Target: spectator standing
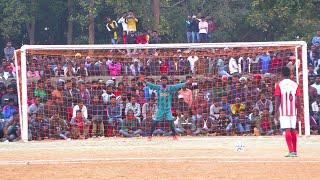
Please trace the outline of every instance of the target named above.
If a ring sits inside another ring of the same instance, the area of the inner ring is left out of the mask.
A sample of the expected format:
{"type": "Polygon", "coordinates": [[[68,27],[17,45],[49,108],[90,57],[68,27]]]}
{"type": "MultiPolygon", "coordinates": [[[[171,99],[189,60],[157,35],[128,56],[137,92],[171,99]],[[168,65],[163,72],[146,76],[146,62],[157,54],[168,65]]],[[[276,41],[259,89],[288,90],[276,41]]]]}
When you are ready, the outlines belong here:
{"type": "Polygon", "coordinates": [[[262,69],[262,73],[264,74],[269,72],[269,66],[271,59],[270,55],[266,52],[264,53],[260,56],[260,57],[262,69]]]}
{"type": "Polygon", "coordinates": [[[317,91],[317,94],[320,95],[320,76],[319,74],[316,78],[315,83],[310,86],[314,87],[317,91]]]}
{"type": "Polygon", "coordinates": [[[16,90],[16,85],[14,84],[9,84],[7,87],[6,93],[1,97],[1,104],[5,104],[5,100],[7,99],[10,100],[8,99],[13,99],[15,107],[16,106],[18,106],[18,98],[15,88],[16,90]]]}
{"type": "Polygon", "coordinates": [[[102,95],[103,103],[105,104],[109,104],[111,97],[114,96],[113,89],[112,85],[108,85],[106,88],[106,93],[105,91],[102,95]]]}
{"type": "Polygon", "coordinates": [[[180,94],[182,98],[183,98],[184,102],[188,104],[189,108],[191,108],[193,101],[193,97],[192,90],[188,89],[185,85],[179,92],[179,96],[180,94]]]}
{"type": "Polygon", "coordinates": [[[122,110],[121,106],[117,101],[115,96],[111,96],[110,100],[110,104],[107,105],[107,112],[108,120],[107,135],[108,137],[112,136],[113,132],[112,132],[114,127],[118,124],[118,125],[120,124],[121,125],[123,120],[122,119],[122,110]]]}
{"type": "Polygon", "coordinates": [[[192,42],[192,26],[191,28],[192,17],[190,16],[188,16],[186,22],[185,20],[186,26],[186,30],[187,42],[190,43],[192,42]]]}
{"type": "Polygon", "coordinates": [[[208,24],[208,42],[212,43],[213,41],[213,34],[216,29],[216,25],[213,19],[214,18],[208,17],[207,16],[208,24]]]}
{"type": "MultiPolygon", "coordinates": [[[[7,42],[5,49],[4,47],[4,52],[5,58],[7,61],[11,61],[13,59],[14,53],[15,48],[11,46],[13,45],[12,44],[9,40],[9,42],[7,42]]],[[[1,63],[2,65],[2,60],[1,63]]]]}
{"type": "Polygon", "coordinates": [[[231,75],[239,73],[239,67],[236,59],[232,57],[231,57],[229,61],[229,72],[231,75]]]}
{"type": "Polygon", "coordinates": [[[104,122],[106,114],[106,110],[105,106],[101,103],[99,96],[95,96],[92,98],[92,102],[88,109],[88,115],[90,120],[91,120],[93,127],[92,133],[97,136],[103,136],[104,134],[104,122]],[[101,131],[99,132],[98,133],[98,128],[101,131]]]}
{"type": "Polygon", "coordinates": [[[118,24],[121,24],[122,30],[123,33],[127,34],[128,32],[128,26],[126,22],[126,18],[127,14],[125,11],[125,14],[124,12],[120,18],[119,17],[118,24]]]}
{"type": "Polygon", "coordinates": [[[126,116],[127,114],[130,109],[133,110],[134,114],[135,117],[139,119],[140,122],[141,108],[141,107],[139,103],[137,103],[137,99],[136,99],[137,97],[136,96],[132,96],[131,99],[131,101],[126,104],[125,112],[126,116]]]}
{"type": "Polygon", "coordinates": [[[199,22],[199,34],[200,40],[198,40],[202,43],[206,43],[207,41],[208,27],[208,23],[205,18],[206,17],[202,16],[200,21],[199,22]]]}
{"type": "Polygon", "coordinates": [[[79,83],[79,89],[77,95],[77,99],[79,100],[83,100],[85,105],[88,106],[90,104],[91,96],[90,98],[90,93],[86,88],[85,84],[83,83],[79,83]]]}
{"type": "Polygon", "coordinates": [[[192,51],[191,53],[191,57],[190,55],[187,59],[188,60],[190,64],[190,68],[192,73],[195,74],[195,63],[199,60],[198,55],[197,57],[194,51],[192,51]]]}
{"type": "Polygon", "coordinates": [[[128,43],[132,44],[132,43],[136,42],[134,41],[135,37],[135,33],[137,32],[137,26],[138,20],[135,15],[132,11],[129,11],[125,19],[126,24],[127,22],[128,34],[128,43]]]}
{"type": "Polygon", "coordinates": [[[193,15],[192,18],[191,25],[192,37],[192,41],[193,43],[197,43],[201,42],[198,40],[200,40],[199,33],[199,21],[195,15],[193,15]]]}
{"type": "Polygon", "coordinates": [[[153,44],[159,44],[161,40],[161,37],[160,39],[159,35],[157,31],[153,31],[151,37],[150,42],[148,43],[153,44]]]}
{"type": "Polygon", "coordinates": [[[122,123],[121,128],[119,132],[121,134],[125,137],[130,137],[139,136],[144,132],[142,132],[139,120],[134,114],[133,110],[131,108],[127,113],[125,120],[122,123]]]}
{"type": "Polygon", "coordinates": [[[109,62],[108,69],[111,76],[119,76],[121,73],[121,63],[116,61],[117,60],[113,60],[110,64],[109,62]]]}
{"type": "Polygon", "coordinates": [[[312,43],[312,44],[318,47],[319,49],[320,45],[320,29],[319,31],[318,29],[317,34],[314,38],[313,36],[312,43]]]}
{"type": "Polygon", "coordinates": [[[193,124],[196,128],[196,131],[193,132],[194,135],[200,134],[202,130],[202,126],[201,126],[205,120],[208,120],[208,114],[209,116],[208,110],[209,112],[209,107],[208,103],[204,98],[204,94],[201,92],[199,92],[198,95],[193,102],[192,108],[191,108],[193,116],[192,115],[192,120],[193,124]]]}
{"type": "Polygon", "coordinates": [[[106,18],[107,22],[106,27],[109,33],[110,33],[111,39],[111,43],[114,44],[118,44],[118,26],[117,22],[113,20],[109,17],[106,18]]]}
{"type": "Polygon", "coordinates": [[[80,111],[82,116],[84,117],[82,118],[88,119],[88,112],[87,108],[84,104],[84,102],[81,98],[78,103],[78,104],[73,107],[73,116],[71,117],[75,118],[78,114],[78,111],[80,111]]]}
{"type": "Polygon", "coordinates": [[[312,114],[310,122],[311,123],[313,119],[314,123],[312,124],[316,124],[314,126],[316,127],[311,129],[316,129],[316,132],[317,130],[319,135],[320,133],[320,96],[318,96],[315,101],[311,104],[312,113],[310,114],[312,114]]]}
{"type": "Polygon", "coordinates": [[[256,106],[259,110],[261,113],[264,109],[268,109],[269,113],[272,114],[273,112],[273,105],[271,100],[267,99],[265,93],[261,92],[260,95],[260,100],[257,101],[256,106]]]}

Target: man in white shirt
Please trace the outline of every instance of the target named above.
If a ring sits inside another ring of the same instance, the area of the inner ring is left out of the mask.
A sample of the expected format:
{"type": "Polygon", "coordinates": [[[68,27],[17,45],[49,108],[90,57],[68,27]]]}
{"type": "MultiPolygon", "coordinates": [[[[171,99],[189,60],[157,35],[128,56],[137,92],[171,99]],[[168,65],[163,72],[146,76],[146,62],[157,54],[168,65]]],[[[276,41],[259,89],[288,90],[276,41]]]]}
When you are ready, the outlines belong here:
{"type": "Polygon", "coordinates": [[[126,13],[123,13],[122,17],[118,20],[118,24],[121,24],[122,26],[122,31],[128,33],[128,27],[126,21],[126,19],[125,19],[127,15],[126,13]]]}
{"type": "Polygon", "coordinates": [[[312,85],[310,86],[314,87],[317,91],[317,94],[320,95],[320,76],[319,74],[316,78],[315,83],[312,85]]]}
{"type": "Polygon", "coordinates": [[[200,22],[199,21],[199,26],[200,42],[202,43],[206,43],[207,41],[208,28],[208,24],[207,21],[206,21],[204,16],[202,16],[200,22]]]}
{"type": "Polygon", "coordinates": [[[312,130],[319,131],[316,133],[320,134],[320,96],[318,96],[315,101],[311,104],[312,111],[312,115],[310,119],[310,123],[312,128],[312,130]]]}
{"type": "Polygon", "coordinates": [[[229,61],[229,71],[231,75],[234,74],[239,73],[239,67],[237,62],[236,59],[235,60],[232,56],[229,61]]]}
{"type": "Polygon", "coordinates": [[[195,73],[195,68],[194,68],[196,61],[200,60],[199,59],[198,56],[196,56],[194,51],[191,52],[191,56],[190,56],[186,59],[189,61],[191,70],[194,75],[195,73]]]}
{"type": "Polygon", "coordinates": [[[75,118],[77,113],[77,111],[81,110],[79,111],[81,111],[84,118],[87,119],[88,119],[88,113],[87,108],[84,104],[83,100],[81,98],[78,103],[78,104],[73,107],[73,113],[72,117],[75,118]]]}

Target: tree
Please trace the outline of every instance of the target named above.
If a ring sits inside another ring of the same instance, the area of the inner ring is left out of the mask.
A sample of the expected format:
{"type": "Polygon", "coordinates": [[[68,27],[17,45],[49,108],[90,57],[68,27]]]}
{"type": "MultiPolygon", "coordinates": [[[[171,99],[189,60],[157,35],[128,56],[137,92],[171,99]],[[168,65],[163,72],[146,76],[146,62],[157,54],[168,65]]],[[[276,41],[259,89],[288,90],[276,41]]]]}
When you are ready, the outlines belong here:
{"type": "Polygon", "coordinates": [[[318,6],[316,1],[292,0],[270,1],[254,0],[251,4],[251,9],[247,19],[251,26],[263,32],[266,40],[289,40],[296,39],[298,36],[304,40],[309,41],[319,22],[318,6]]]}
{"type": "Polygon", "coordinates": [[[67,44],[72,44],[73,42],[73,21],[72,17],[74,9],[73,2],[73,0],[68,0],[68,22],[67,37],[67,44]]]}
{"type": "Polygon", "coordinates": [[[89,13],[88,17],[89,25],[89,44],[94,44],[95,37],[94,34],[95,36],[94,23],[94,0],[89,0],[89,13]]]}
{"type": "Polygon", "coordinates": [[[0,2],[3,7],[2,12],[2,20],[0,23],[1,35],[6,39],[11,39],[20,35],[21,34],[23,34],[23,30],[26,29],[29,39],[29,44],[35,44],[35,31],[36,21],[35,17],[37,10],[37,3],[39,3],[35,0],[24,1],[22,0],[12,0],[8,1],[4,0],[1,0],[0,2]]]}
{"type": "Polygon", "coordinates": [[[152,7],[154,18],[154,29],[158,31],[159,30],[160,20],[160,0],[153,0],[152,7]]]}

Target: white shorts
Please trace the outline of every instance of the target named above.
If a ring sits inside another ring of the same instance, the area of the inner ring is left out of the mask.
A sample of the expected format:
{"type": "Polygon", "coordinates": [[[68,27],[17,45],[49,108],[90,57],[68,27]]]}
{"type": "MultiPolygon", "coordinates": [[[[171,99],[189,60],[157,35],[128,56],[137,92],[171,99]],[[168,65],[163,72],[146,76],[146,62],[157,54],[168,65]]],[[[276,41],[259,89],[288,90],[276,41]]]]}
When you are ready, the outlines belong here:
{"type": "Polygon", "coordinates": [[[279,117],[280,123],[280,124],[281,129],[292,128],[290,129],[295,129],[296,127],[297,117],[295,116],[281,116],[279,117]]]}

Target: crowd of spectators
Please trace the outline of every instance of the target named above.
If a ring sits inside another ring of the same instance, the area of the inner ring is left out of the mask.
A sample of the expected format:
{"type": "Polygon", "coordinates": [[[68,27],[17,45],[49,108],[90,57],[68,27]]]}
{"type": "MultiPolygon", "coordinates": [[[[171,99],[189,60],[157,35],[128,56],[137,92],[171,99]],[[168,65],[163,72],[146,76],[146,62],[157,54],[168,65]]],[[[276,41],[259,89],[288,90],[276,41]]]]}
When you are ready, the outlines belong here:
{"type": "MultiPolygon", "coordinates": [[[[84,57],[78,52],[74,57],[52,56],[28,56],[28,94],[30,125],[30,139],[57,138],[87,138],[93,136],[110,136],[121,135],[127,137],[148,135],[152,121],[154,120],[157,109],[156,93],[139,80],[139,76],[146,76],[148,82],[159,83],[160,76],[168,76],[171,84],[182,82],[189,78],[193,79],[193,83],[178,91],[173,97],[173,106],[172,111],[175,117],[175,125],[179,134],[197,135],[204,134],[227,135],[237,134],[242,135],[259,134],[268,135],[280,133],[278,122],[273,120],[274,108],[274,84],[280,79],[277,75],[283,66],[294,67],[295,59],[292,52],[287,50],[261,53],[249,53],[239,54],[231,57],[226,55],[214,56],[211,50],[181,49],[160,49],[162,50],[108,51],[104,58],[84,57]]],[[[169,124],[163,120],[158,126],[154,133],[158,135],[170,135],[169,124]]],[[[221,53],[232,49],[220,49],[221,53]]]]}
{"type": "MultiPolygon", "coordinates": [[[[157,84],[161,76],[168,76],[170,85],[190,79],[194,82],[174,93],[172,111],[175,118],[174,124],[177,132],[182,135],[199,135],[203,134],[218,135],[265,135],[280,134],[279,122],[273,118],[274,112],[274,84],[280,80],[281,67],[288,66],[294,72],[294,65],[298,60],[289,49],[272,51],[261,48],[251,49],[175,49],[141,50],[106,50],[102,56],[84,56],[80,53],[70,56],[62,56],[31,55],[27,57],[29,135],[30,140],[52,139],[85,138],[103,136],[107,137],[120,135],[125,137],[142,136],[148,135],[157,110],[157,100],[156,93],[141,82],[139,76],[146,76],[147,81],[157,84]]],[[[12,141],[18,139],[20,135],[16,84],[11,43],[4,49],[6,59],[2,60],[0,85],[1,91],[1,108],[0,137],[12,141]]],[[[319,47],[320,31],[318,32],[308,53],[309,73],[309,90],[312,134],[319,133],[320,104],[319,47]]],[[[169,124],[163,120],[152,134],[157,135],[170,135],[169,124]]]]}

